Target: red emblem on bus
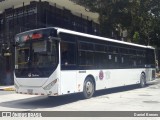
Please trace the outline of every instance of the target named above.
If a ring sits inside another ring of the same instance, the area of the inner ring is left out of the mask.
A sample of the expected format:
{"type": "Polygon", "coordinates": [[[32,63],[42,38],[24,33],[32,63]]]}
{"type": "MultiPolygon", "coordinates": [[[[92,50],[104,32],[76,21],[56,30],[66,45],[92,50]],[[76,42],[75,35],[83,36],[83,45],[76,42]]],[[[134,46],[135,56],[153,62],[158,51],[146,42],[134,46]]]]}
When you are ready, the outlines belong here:
{"type": "Polygon", "coordinates": [[[104,76],[104,74],[102,70],[99,72],[99,79],[102,80],[103,80],[104,76]]]}

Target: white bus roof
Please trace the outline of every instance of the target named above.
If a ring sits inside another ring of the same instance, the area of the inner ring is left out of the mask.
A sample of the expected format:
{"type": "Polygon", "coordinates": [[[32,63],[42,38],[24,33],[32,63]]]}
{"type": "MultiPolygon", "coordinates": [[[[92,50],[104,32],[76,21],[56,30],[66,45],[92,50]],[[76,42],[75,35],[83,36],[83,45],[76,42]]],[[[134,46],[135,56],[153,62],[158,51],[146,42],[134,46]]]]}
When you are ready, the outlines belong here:
{"type": "Polygon", "coordinates": [[[57,27],[46,27],[48,28],[43,28],[35,29],[27,31],[17,34],[18,35],[28,32],[31,32],[37,30],[47,29],[52,28],[57,30],[57,34],[62,33],[68,33],[69,34],[81,36],[90,38],[97,39],[101,40],[106,41],[117,43],[128,45],[140,47],[145,48],[156,49],[154,47],[150,46],[141,45],[133,43],[126,42],[113,39],[102,37],[88,34],[74,31],[61,28],[57,27]]]}
{"type": "Polygon", "coordinates": [[[77,35],[90,38],[99,39],[100,40],[113,42],[123,44],[134,46],[146,48],[156,49],[154,47],[150,46],[141,45],[127,42],[117,40],[103,37],[92,35],[84,33],[77,32],[70,30],[60,28],[56,27],[53,28],[57,29],[58,33],[63,32],[63,33],[67,33],[75,35],[77,35]]]}

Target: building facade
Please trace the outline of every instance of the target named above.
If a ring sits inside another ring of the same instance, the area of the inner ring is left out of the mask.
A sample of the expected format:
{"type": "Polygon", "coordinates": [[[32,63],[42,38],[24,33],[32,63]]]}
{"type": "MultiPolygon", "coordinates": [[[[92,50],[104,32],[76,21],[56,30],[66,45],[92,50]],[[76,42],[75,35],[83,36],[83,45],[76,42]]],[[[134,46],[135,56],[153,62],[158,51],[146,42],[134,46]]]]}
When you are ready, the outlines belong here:
{"type": "Polygon", "coordinates": [[[13,80],[14,62],[14,36],[18,33],[29,30],[39,28],[50,27],[52,26],[64,28],[90,34],[94,34],[99,35],[99,24],[95,22],[88,17],[80,13],[74,14],[69,10],[56,4],[52,4],[52,6],[49,2],[40,0],[38,1],[31,1],[30,4],[26,5],[23,2],[23,6],[15,8],[14,5],[12,8],[6,9],[0,14],[0,84],[8,85],[13,84],[13,80]]]}

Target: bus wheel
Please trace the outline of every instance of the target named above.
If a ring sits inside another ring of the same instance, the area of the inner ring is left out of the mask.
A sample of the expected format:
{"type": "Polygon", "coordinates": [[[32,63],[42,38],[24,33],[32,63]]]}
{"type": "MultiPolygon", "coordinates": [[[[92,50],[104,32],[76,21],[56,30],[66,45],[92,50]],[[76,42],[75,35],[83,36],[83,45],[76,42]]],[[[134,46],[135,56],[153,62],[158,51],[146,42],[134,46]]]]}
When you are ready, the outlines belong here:
{"type": "Polygon", "coordinates": [[[146,86],[146,77],[144,73],[142,73],[140,79],[140,87],[142,88],[146,86]]]}
{"type": "Polygon", "coordinates": [[[87,77],[85,80],[83,88],[83,97],[87,99],[92,97],[95,91],[95,85],[92,78],[91,77],[87,77]]]}

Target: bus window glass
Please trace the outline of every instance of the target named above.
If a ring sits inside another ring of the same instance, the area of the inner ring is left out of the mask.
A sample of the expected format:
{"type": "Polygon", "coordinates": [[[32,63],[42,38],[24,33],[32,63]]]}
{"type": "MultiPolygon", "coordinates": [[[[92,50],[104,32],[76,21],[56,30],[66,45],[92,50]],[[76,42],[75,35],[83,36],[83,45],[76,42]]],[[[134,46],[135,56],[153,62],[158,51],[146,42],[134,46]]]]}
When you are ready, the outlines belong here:
{"type": "Polygon", "coordinates": [[[19,67],[20,66],[24,68],[27,67],[27,63],[29,62],[29,48],[27,47],[25,48],[21,48],[17,49],[17,55],[18,59],[17,57],[16,61],[19,67]]]}
{"type": "Polygon", "coordinates": [[[61,44],[61,61],[62,65],[75,65],[76,63],[75,54],[76,56],[75,52],[76,54],[75,45],[74,43],[66,42],[62,41],[61,44]]]}
{"type": "Polygon", "coordinates": [[[19,46],[18,50],[17,48],[17,53],[18,59],[17,57],[16,63],[18,64],[18,68],[35,67],[40,67],[38,68],[46,67],[50,67],[55,65],[57,60],[57,49],[56,45],[57,46],[55,41],[51,42],[50,47],[51,47],[51,51],[47,51],[46,47],[47,47],[46,43],[48,42],[46,41],[38,41],[40,42],[27,43],[22,46],[19,46]],[[30,50],[29,48],[30,46],[30,50]]]}
{"type": "Polygon", "coordinates": [[[79,42],[79,65],[82,66],[92,66],[94,63],[94,45],[92,43],[86,42],[79,42]]]}

